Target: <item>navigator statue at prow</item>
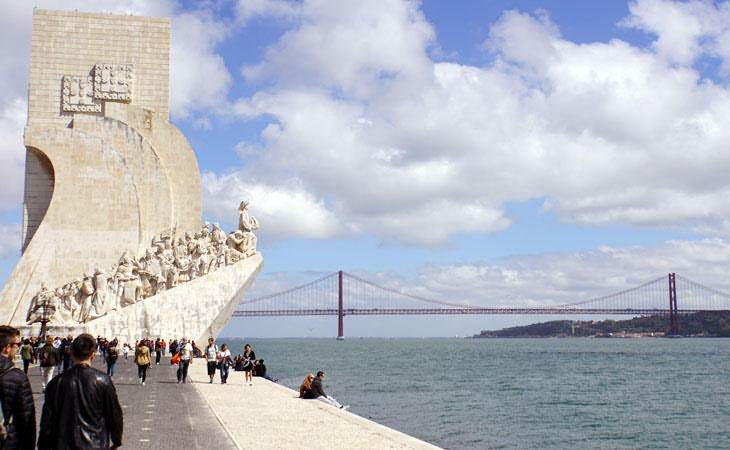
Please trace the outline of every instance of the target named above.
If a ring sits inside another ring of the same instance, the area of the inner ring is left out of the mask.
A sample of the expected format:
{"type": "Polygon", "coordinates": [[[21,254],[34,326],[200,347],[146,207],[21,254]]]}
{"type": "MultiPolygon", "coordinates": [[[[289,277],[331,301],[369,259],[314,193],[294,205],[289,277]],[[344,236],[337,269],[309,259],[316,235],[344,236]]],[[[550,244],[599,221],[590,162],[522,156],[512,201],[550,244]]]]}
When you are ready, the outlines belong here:
{"type": "Polygon", "coordinates": [[[0,294],[0,321],[22,329],[23,334],[37,334],[46,325],[54,335],[89,333],[133,342],[143,336],[185,336],[198,341],[217,335],[262,267],[264,259],[256,249],[256,220],[245,213],[245,225],[231,234],[201,221],[202,200],[201,179],[195,154],[184,135],[169,120],[170,19],[34,9],[27,122],[24,132],[26,164],[21,257],[0,294]]]}

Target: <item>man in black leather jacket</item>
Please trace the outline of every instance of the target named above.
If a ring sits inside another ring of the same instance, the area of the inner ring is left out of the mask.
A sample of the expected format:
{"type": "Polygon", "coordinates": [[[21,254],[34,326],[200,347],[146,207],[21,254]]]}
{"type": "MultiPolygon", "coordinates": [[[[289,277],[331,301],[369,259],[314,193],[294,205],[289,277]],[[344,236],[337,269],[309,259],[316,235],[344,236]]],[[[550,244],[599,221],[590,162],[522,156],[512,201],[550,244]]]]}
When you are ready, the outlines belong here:
{"type": "Polygon", "coordinates": [[[20,344],[20,334],[18,330],[12,327],[3,325],[0,329],[0,399],[2,403],[2,418],[7,434],[6,439],[0,444],[0,448],[7,449],[13,449],[32,450],[35,446],[36,429],[35,410],[31,387],[27,376],[22,370],[14,367],[13,360],[20,344]]]}
{"type": "Polygon", "coordinates": [[[91,366],[97,347],[96,340],[89,334],[81,334],[72,342],[72,355],[76,364],[69,370],[51,380],[46,389],[38,442],[38,450],[64,450],[116,448],[122,445],[123,415],[114,386],[109,376],[91,366]]]}

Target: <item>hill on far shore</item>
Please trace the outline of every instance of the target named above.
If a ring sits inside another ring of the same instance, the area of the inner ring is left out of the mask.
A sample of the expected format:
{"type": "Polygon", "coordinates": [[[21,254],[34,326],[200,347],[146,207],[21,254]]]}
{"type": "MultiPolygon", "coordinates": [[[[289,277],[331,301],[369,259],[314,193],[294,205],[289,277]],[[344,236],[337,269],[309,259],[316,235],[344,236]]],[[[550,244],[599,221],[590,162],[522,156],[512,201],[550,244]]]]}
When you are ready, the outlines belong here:
{"type": "MultiPolygon", "coordinates": [[[[496,330],[484,330],[479,334],[473,336],[477,338],[524,337],[565,337],[569,336],[586,337],[639,336],[664,336],[668,328],[669,315],[656,315],[639,317],[626,320],[582,321],[559,320],[496,330]]],[[[679,316],[679,324],[680,334],[685,336],[730,337],[730,311],[704,311],[691,314],[679,316]]]]}

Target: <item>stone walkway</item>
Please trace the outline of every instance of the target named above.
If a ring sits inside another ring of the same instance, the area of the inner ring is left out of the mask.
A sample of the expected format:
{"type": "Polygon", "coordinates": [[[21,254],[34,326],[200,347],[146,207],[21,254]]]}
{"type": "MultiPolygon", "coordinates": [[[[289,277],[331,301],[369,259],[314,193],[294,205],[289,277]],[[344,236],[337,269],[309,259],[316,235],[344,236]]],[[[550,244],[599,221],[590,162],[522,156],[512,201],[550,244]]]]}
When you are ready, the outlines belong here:
{"type": "Polygon", "coordinates": [[[196,364],[190,367],[190,375],[197,382],[193,385],[203,396],[224,426],[238,444],[240,449],[272,450],[291,449],[346,449],[350,450],[405,449],[433,450],[438,448],[428,443],[343,410],[335,408],[317,400],[303,400],[298,398],[298,392],[261,378],[253,378],[253,386],[244,386],[243,372],[231,372],[227,385],[221,385],[217,374],[214,384],[209,384],[204,360],[196,360],[196,364]]]}
{"type": "MultiPolygon", "coordinates": [[[[169,366],[169,359],[163,359],[162,365],[150,367],[145,387],[138,384],[137,369],[131,358],[127,362],[122,358],[118,363],[114,381],[124,413],[123,448],[144,450],[251,449],[350,449],[426,449],[431,450],[437,447],[351,413],[337,409],[315,400],[300,400],[297,392],[283,386],[255,377],[253,386],[243,386],[243,373],[232,372],[227,385],[220,385],[218,374],[214,384],[209,384],[204,359],[196,359],[190,367],[188,384],[176,384],[176,366],[169,366]]],[[[39,368],[31,367],[29,375],[35,398],[38,424],[41,416],[43,400],[39,368]]],[[[106,370],[99,357],[94,365],[101,370],[106,370]]]]}
{"type": "MultiPolygon", "coordinates": [[[[149,370],[146,386],[138,385],[137,368],[131,358],[127,362],[121,357],[117,365],[115,377],[115,385],[124,413],[124,423],[123,448],[130,449],[180,450],[207,449],[225,450],[237,448],[208,405],[191,383],[176,385],[176,367],[170,366],[166,359],[158,366],[153,365],[149,370]]],[[[33,366],[28,372],[36,404],[37,422],[40,426],[43,398],[39,368],[33,366]]],[[[94,366],[105,371],[106,367],[97,356],[94,366]]]]}

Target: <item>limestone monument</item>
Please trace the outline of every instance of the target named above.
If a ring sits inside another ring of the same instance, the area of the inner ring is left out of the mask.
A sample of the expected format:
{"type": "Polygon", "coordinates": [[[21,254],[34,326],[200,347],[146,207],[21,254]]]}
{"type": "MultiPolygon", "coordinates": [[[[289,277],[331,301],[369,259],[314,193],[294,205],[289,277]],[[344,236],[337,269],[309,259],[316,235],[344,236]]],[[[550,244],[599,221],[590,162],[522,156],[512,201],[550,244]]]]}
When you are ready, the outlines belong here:
{"type": "Polygon", "coordinates": [[[239,206],[239,229],[228,234],[216,224],[201,223],[201,193],[199,168],[194,152],[181,132],[168,121],[169,81],[170,19],[38,10],[33,15],[28,111],[24,140],[27,151],[23,216],[22,255],[0,295],[0,320],[36,334],[44,323],[52,334],[87,332],[132,342],[142,337],[186,337],[201,341],[220,332],[241,297],[263,266],[263,258],[256,248],[257,220],[249,215],[247,201],[239,206]]]}

